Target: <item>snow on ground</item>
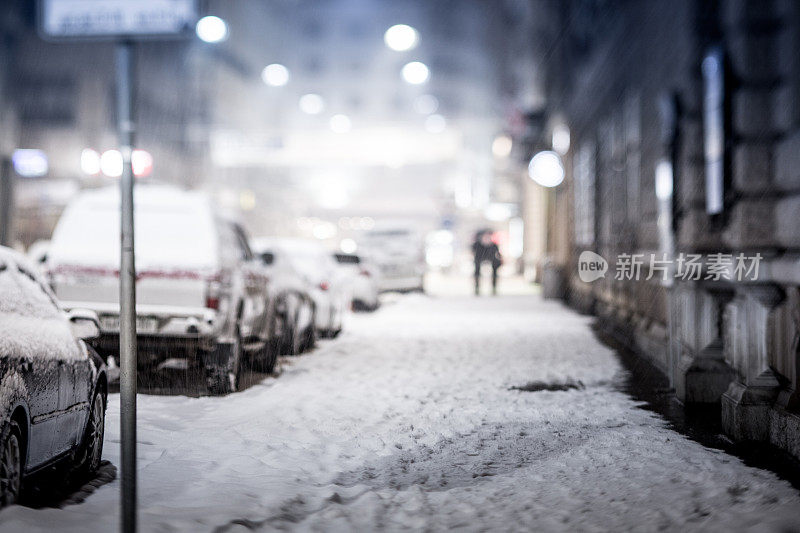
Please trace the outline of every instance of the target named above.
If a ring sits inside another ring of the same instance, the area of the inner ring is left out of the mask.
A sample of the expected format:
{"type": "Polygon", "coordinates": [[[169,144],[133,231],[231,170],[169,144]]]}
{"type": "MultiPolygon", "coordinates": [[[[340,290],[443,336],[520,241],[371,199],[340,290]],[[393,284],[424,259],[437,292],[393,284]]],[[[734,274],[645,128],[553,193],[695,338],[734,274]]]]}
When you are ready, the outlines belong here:
{"type": "MultiPolygon", "coordinates": [[[[748,467],[732,456],[704,447],[667,428],[663,420],[611,386],[622,370],[613,353],[594,340],[589,319],[532,295],[479,298],[452,296],[411,296],[395,299],[374,314],[353,316],[344,334],[308,355],[287,360],[282,375],[225,398],[139,396],[140,531],[181,531],[438,529],[460,527],[469,530],[669,530],[696,531],[767,530],[797,523],[800,498],[790,485],[768,472],[748,467]],[[509,389],[533,381],[562,382],[579,379],[586,387],[581,390],[524,392],[509,389]]],[[[0,512],[1,531],[110,531],[116,528],[119,481],[103,486],[83,504],[60,509],[38,510],[16,507],[0,512]]],[[[119,465],[118,395],[110,400],[105,458],[119,465]]]]}

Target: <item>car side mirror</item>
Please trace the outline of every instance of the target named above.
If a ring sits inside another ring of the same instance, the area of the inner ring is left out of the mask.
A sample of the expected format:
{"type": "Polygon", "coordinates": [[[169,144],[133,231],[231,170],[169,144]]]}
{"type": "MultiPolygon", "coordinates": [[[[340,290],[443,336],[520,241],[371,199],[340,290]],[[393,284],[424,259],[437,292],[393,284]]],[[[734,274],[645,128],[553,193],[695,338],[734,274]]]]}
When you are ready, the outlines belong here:
{"type": "Polygon", "coordinates": [[[93,311],[86,309],[73,309],[68,313],[68,317],[73,335],[78,339],[87,340],[92,340],[100,337],[100,328],[98,315],[93,311]]]}

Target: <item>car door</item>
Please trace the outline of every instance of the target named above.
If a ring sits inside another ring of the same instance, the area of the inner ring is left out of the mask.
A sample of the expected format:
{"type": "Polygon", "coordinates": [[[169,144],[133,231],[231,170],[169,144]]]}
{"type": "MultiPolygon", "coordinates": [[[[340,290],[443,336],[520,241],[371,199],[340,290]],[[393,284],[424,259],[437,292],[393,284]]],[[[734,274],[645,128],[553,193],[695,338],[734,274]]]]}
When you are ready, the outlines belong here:
{"type": "Polygon", "coordinates": [[[32,426],[39,426],[44,438],[43,442],[49,442],[49,456],[56,456],[71,449],[77,443],[80,421],[86,415],[79,410],[74,383],[76,379],[75,369],[81,358],[82,353],[72,333],[65,315],[52,296],[35,274],[25,266],[19,265],[17,278],[33,316],[31,327],[40,332],[40,342],[34,345],[30,358],[33,365],[35,378],[43,383],[36,388],[47,413],[32,419],[32,426]]]}
{"type": "Polygon", "coordinates": [[[0,319],[0,333],[4,340],[1,356],[8,368],[5,379],[22,381],[18,388],[26,394],[21,398],[27,402],[28,412],[31,421],[27,463],[28,467],[35,467],[53,456],[54,442],[58,421],[59,379],[57,362],[39,355],[38,343],[45,332],[36,305],[25,289],[24,278],[12,260],[0,258],[0,319]]]}

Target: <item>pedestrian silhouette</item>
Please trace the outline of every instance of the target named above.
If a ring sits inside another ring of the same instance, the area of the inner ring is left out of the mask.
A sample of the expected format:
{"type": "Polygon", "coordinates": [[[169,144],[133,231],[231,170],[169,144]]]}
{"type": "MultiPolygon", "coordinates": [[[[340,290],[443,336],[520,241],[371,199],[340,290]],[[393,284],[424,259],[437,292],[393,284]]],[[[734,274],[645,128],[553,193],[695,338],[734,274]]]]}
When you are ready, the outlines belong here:
{"type": "Polygon", "coordinates": [[[473,250],[475,270],[474,271],[475,293],[476,296],[480,294],[480,288],[481,268],[484,262],[490,262],[492,271],[492,294],[497,295],[497,279],[498,269],[502,263],[502,258],[497,245],[492,240],[490,231],[482,230],[476,234],[474,242],[472,246],[473,250]]]}

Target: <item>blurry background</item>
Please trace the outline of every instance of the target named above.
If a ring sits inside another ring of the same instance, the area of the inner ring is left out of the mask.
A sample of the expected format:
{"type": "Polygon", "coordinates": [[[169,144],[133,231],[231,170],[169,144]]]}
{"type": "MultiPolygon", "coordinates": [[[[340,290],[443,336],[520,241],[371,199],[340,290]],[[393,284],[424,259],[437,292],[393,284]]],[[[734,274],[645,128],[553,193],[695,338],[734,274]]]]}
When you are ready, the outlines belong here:
{"type": "MultiPolygon", "coordinates": [[[[542,258],[542,222],[531,217],[526,242],[522,212],[538,209],[536,198],[525,197],[528,151],[512,144],[512,135],[524,139],[544,104],[543,83],[536,61],[544,56],[548,28],[546,13],[555,3],[518,1],[347,0],[238,2],[200,1],[200,15],[213,15],[192,39],[139,44],[136,55],[137,170],[142,178],[209,190],[223,209],[238,212],[252,234],[314,237],[337,249],[344,239],[347,252],[360,231],[385,226],[410,228],[427,241],[429,265],[448,269],[465,254],[477,228],[495,229],[510,270],[522,269],[524,247],[531,267],[542,258]]],[[[0,153],[16,159],[16,208],[11,242],[24,246],[48,237],[63,208],[78,189],[114,183],[120,171],[114,125],[113,44],[51,44],[37,36],[35,2],[8,0],[0,13],[3,41],[0,50],[0,153]]]]}

